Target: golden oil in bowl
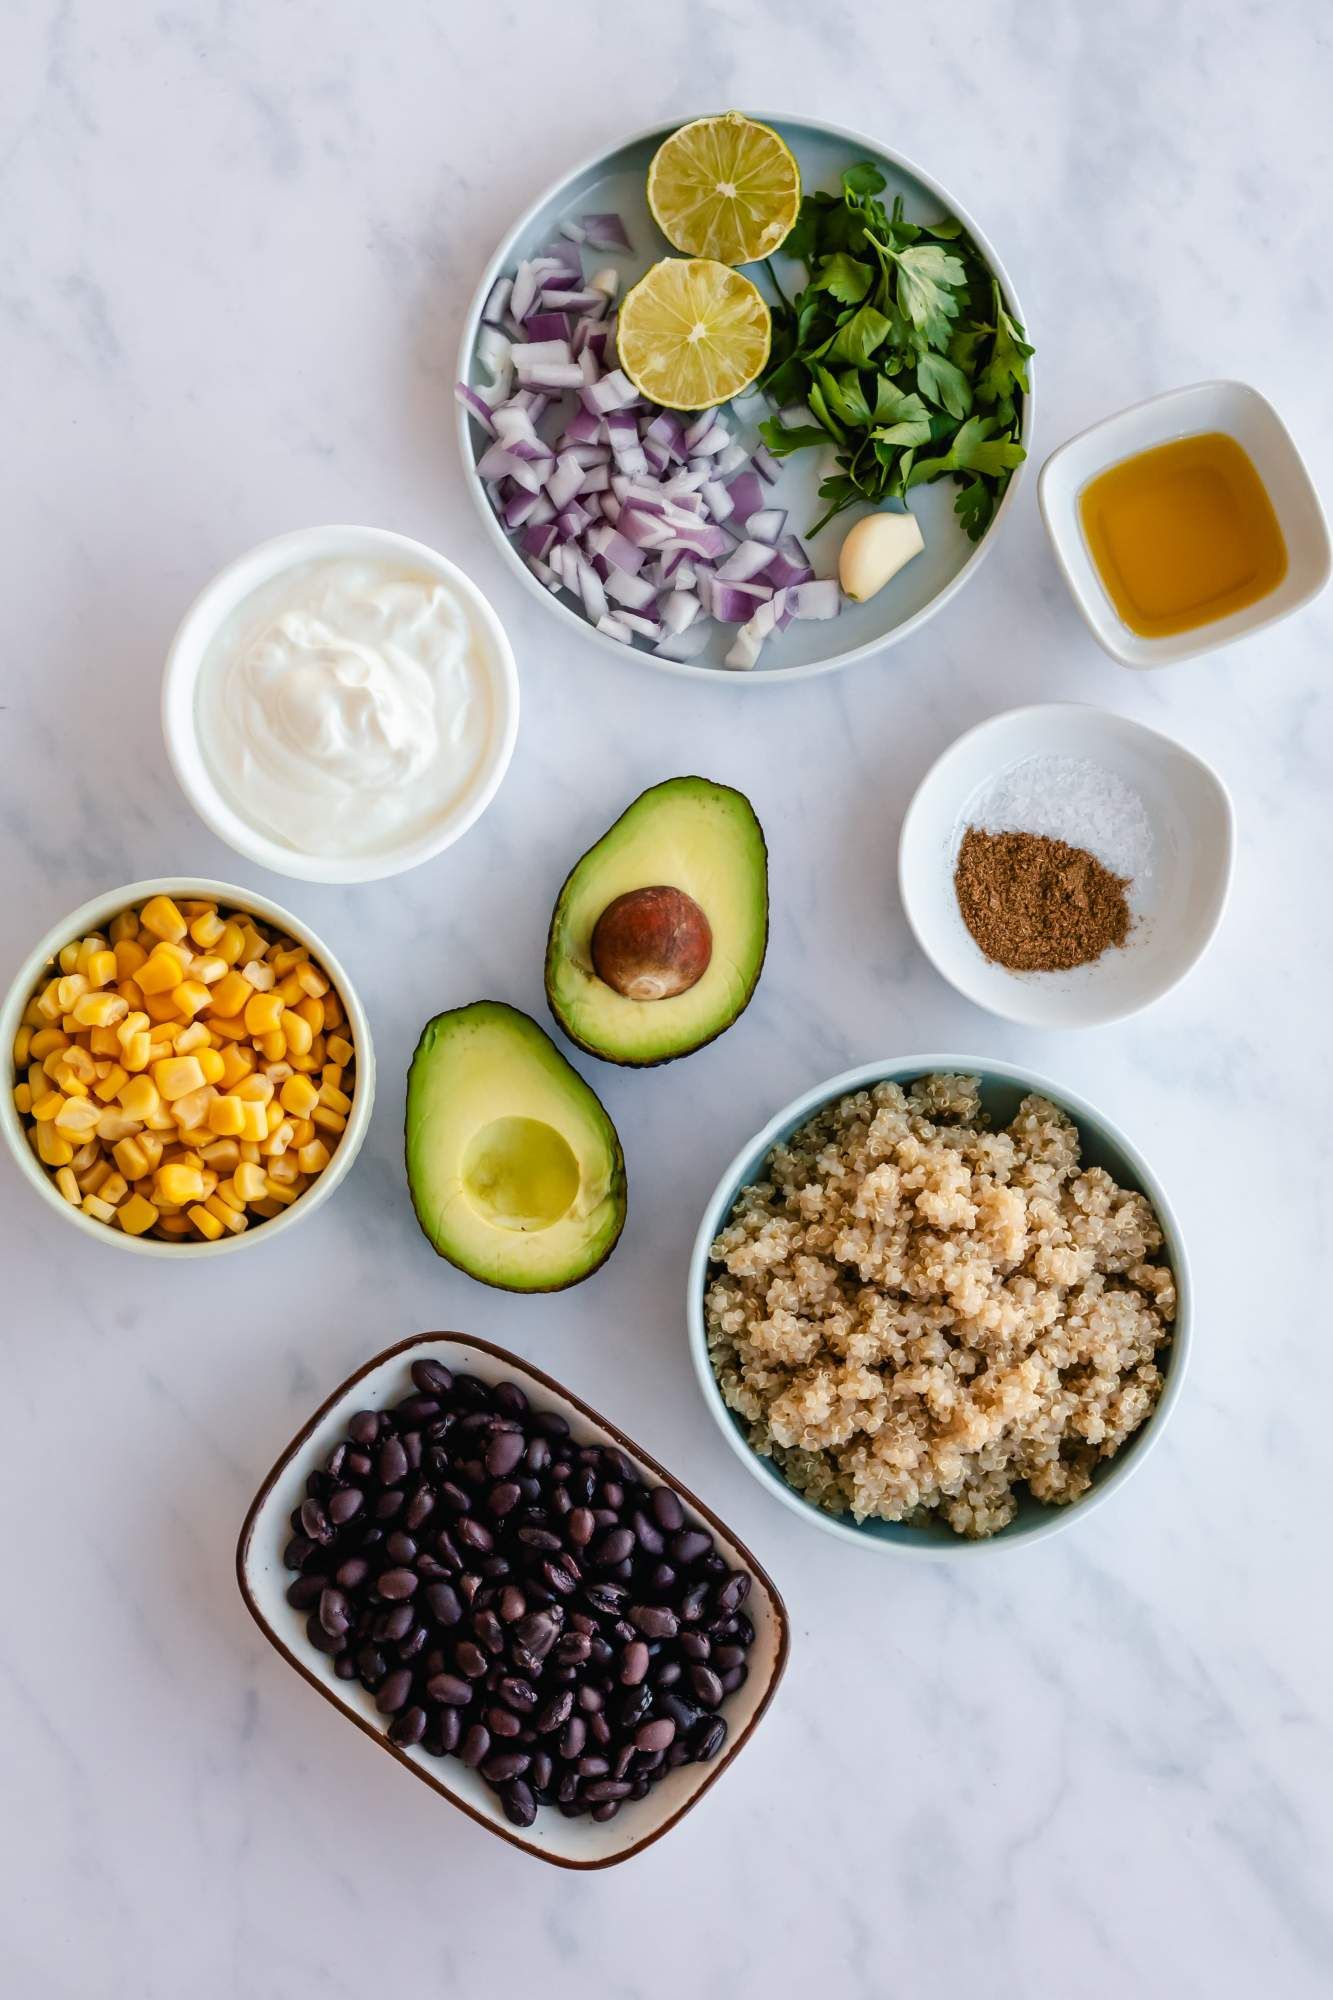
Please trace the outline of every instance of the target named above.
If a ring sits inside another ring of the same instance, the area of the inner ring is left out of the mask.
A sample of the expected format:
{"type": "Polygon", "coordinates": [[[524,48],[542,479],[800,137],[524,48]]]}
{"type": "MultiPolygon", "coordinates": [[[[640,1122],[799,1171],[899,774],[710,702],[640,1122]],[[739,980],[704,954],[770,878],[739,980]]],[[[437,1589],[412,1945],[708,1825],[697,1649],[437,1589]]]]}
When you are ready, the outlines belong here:
{"type": "Polygon", "coordinates": [[[1187,436],[1133,455],[1103,470],[1082,489],[1078,505],[1083,532],[1101,580],[1120,618],[1137,635],[1156,639],[1189,631],[1244,609],[1277,588],[1287,572],[1288,556],[1281,528],[1265,486],[1249,456],[1234,438],[1219,431],[1187,436]]]}

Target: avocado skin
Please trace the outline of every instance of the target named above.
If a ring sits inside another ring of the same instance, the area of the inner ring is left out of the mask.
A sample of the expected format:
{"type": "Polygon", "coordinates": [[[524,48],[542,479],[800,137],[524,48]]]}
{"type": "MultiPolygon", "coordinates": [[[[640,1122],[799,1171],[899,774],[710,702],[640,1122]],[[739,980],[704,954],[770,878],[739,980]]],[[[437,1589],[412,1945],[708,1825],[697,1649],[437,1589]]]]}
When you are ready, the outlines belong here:
{"type": "MultiPolygon", "coordinates": [[[[619,1220],[616,1228],[597,1260],[575,1275],[542,1284],[514,1284],[497,1277],[481,1277],[437,1242],[417,1200],[410,1163],[410,1086],[404,1112],[404,1149],[409,1195],[420,1230],[437,1255],[476,1282],[517,1295],[543,1295],[570,1289],[594,1275],[605,1265],[621,1239],[628,1213],[628,1190],[623,1151],[616,1126],[585,1079],[577,1079],[592,1095],[602,1113],[611,1141],[610,1191],[615,1199],[619,1220]]],[[[550,1042],[550,1038],[530,1015],[502,1000],[482,999],[434,1015],[424,1024],[409,1066],[409,1087],[412,1069],[420,1055],[432,1051],[437,1029],[452,1018],[484,1007],[519,1019],[550,1042]]],[[[555,1055],[561,1052],[551,1043],[555,1055]]]]}
{"type": "Polygon", "coordinates": [[[770,934],[770,912],[767,891],[768,848],[763,826],[748,797],[738,789],[691,773],[650,786],[637,795],[591,847],[578,857],[568,873],[557,896],[548,932],[544,976],[545,991],[549,1010],[566,1038],[584,1053],[616,1066],[643,1069],[661,1066],[694,1053],[716,1040],[740,1018],[752,1000],[765,964],[770,934]],[[579,1034],[562,1012],[556,1000],[552,979],[558,928],[580,869],[591,853],[614,833],[642,800],[670,785],[703,784],[738,798],[752,815],[763,856],[765,872],[765,895],[763,933],[753,975],[740,1003],[726,1020],[686,1046],[651,1057],[635,1058],[610,1054],[579,1034]]]}

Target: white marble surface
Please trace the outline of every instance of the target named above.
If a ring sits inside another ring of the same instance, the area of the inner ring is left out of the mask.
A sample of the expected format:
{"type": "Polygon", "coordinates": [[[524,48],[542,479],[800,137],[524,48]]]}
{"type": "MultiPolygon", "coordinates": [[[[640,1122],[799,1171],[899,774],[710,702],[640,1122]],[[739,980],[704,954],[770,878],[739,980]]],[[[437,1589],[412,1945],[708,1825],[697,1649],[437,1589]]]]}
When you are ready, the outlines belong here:
{"type": "Polygon", "coordinates": [[[1192,377],[1238,374],[1272,395],[1333,493],[1328,345],[1329,33],[1322,5],[999,4],[943,12],[794,4],[455,7],[8,0],[0,27],[0,366],[6,563],[0,700],[1,956],[6,975],[45,925],[101,887],[172,869],[247,881],[295,904],[343,953],[373,1013],[384,1082],[368,1145],[344,1191],[306,1230],[192,1281],[75,1239],[0,1160],[4,1538],[0,1665],[0,1984],[17,2000],[291,2000],[366,1992],[608,1994],[951,1996],[1319,1996],[1333,1984],[1328,1535],[1330,1084],[1331,602],[1219,660],[1136,678],[1095,651],[1054,573],[1031,491],[977,582],[917,641],[840,679],[786,690],[688,686],[592,657],[525,598],[482,537],[455,464],[449,391],[455,330],[474,276],[509,217],[570,160],[649,121],[726,103],[785,106],[878,132],[958,188],[1011,261],[1041,354],[1037,456],[1107,409],[1192,377]],[[959,1570],[860,1558],[768,1501],[710,1429],[685,1362],[679,1292],[695,1218],[721,1164],[776,1103],[853,1059],[943,1046],[1028,1061],[1096,1098],[1141,1141],[1174,1193],[1194,1252],[1199,1308],[1193,1380],[1160,1450],[1116,1502],[1050,1544],[959,1570]],[[629,1867],[585,1881],[543,1869],[481,1834],[360,1740],[263,1645],[234,1590],[231,1549],[257,1478],[320,1395],[379,1345],[431,1324],[497,1337],[570,1380],[715,1501],[786,1588],[796,1641],[783,1696],[733,1773],[679,1831],[629,1867]],[[634,1195],[624,1245],[594,1283],[546,1301],[492,1295],[435,1260],[409,1214],[400,1159],[401,1073],[426,1014],[489,993],[537,1011],[548,907],[569,861],[643,784],[696,767],[747,788],[771,832],[776,921],[769,969],[744,1024],[688,1063],[637,1076],[587,1064],[623,1133],[634,1195]],[[166,769],[155,716],[162,651],[186,599],[224,558],[278,529],[349,517],[407,530],[469,562],[511,623],[525,685],[521,744],[498,804],[460,848],[394,885],[336,893],[258,876],[195,822],[166,769]],[[1143,1019],[1081,1036],[1037,1036],[989,1020],[939,983],[906,936],[892,877],[897,820],[923,765],[965,724],[1021,700],[1099,701],[1173,731],[1215,761],[1234,788],[1243,835],[1232,909],[1208,963],[1143,1019]]]}

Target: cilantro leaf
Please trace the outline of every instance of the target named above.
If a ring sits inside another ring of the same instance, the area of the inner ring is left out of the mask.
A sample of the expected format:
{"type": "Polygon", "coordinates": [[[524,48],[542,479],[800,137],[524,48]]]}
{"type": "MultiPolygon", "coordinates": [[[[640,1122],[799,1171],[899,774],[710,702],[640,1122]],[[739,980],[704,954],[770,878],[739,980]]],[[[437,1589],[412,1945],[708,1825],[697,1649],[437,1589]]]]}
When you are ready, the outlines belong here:
{"type": "Polygon", "coordinates": [[[845,197],[851,202],[866,196],[880,193],[887,185],[884,175],[871,162],[863,161],[844,171],[841,178],[841,184],[845,197]]]}
{"type": "Polygon", "coordinates": [[[929,414],[919,396],[895,390],[892,384],[880,380],[875,409],[876,424],[871,434],[880,443],[915,446],[930,441],[931,429],[929,414]]]}
{"type": "Polygon", "coordinates": [[[844,252],[836,252],[821,263],[818,277],[812,280],[811,289],[825,291],[844,304],[856,304],[864,298],[874,279],[874,272],[870,266],[851,257],[844,252]]]}
{"type": "Polygon", "coordinates": [[[824,352],[829,362],[839,362],[857,367],[865,366],[877,347],[881,345],[892,330],[892,322],[872,305],[863,304],[840,325],[835,336],[824,352]]]}
{"type": "Polygon", "coordinates": [[[972,392],[966,377],[956,364],[941,354],[931,351],[919,357],[916,373],[918,387],[931,401],[943,406],[950,414],[960,419],[968,417],[972,408],[972,392]]]}
{"type": "Polygon", "coordinates": [[[927,336],[932,346],[942,349],[947,346],[950,330],[949,323],[959,312],[959,302],[948,287],[962,284],[965,277],[964,266],[956,256],[935,245],[915,245],[893,255],[897,270],[897,301],[906,318],[927,336]]]}
{"type": "Polygon", "coordinates": [[[998,288],[995,284],[994,299],[996,318],[994,341],[990,358],[977,383],[977,399],[985,403],[997,401],[1015,389],[1027,392],[1029,388],[1025,364],[1035,349],[1023,339],[1024,328],[1003,308],[998,288]]]}
{"type": "Polygon", "coordinates": [[[775,456],[781,457],[810,446],[827,444],[829,434],[815,425],[785,425],[777,416],[763,421],[758,426],[762,440],[775,456]]]}

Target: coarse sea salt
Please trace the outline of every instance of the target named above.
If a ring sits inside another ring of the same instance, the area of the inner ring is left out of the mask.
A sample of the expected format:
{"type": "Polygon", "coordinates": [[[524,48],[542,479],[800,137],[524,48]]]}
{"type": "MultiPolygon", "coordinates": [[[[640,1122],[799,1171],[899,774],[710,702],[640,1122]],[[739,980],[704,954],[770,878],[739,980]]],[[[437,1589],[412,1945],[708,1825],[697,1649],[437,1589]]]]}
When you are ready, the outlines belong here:
{"type": "Polygon", "coordinates": [[[976,793],[961,818],[960,831],[971,825],[986,833],[1025,832],[1059,840],[1092,853],[1107,868],[1141,888],[1152,874],[1155,843],[1152,826],[1140,794],[1116,773],[1091,759],[1037,754],[1011,765],[976,793]]]}

